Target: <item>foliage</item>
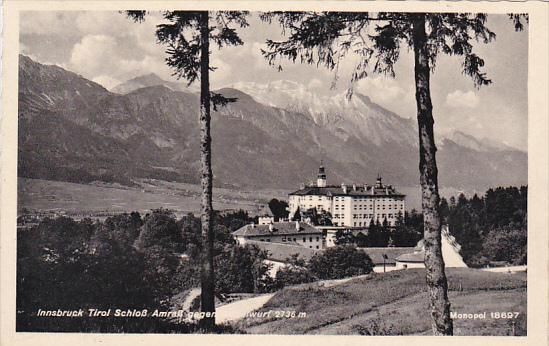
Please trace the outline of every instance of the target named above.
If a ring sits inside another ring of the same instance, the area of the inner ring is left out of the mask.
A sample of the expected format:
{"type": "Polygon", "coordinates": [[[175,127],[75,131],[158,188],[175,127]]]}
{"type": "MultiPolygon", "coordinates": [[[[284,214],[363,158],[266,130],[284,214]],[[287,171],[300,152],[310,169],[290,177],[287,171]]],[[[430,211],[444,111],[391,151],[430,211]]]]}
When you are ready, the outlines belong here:
{"type": "Polygon", "coordinates": [[[183,248],[181,233],[178,227],[172,212],[162,209],[157,209],[146,215],[144,218],[143,226],[135,244],[137,248],[144,251],[151,247],[157,246],[170,252],[180,252],[183,248]]]}
{"type": "Polygon", "coordinates": [[[269,266],[264,261],[267,257],[266,252],[254,246],[248,245],[244,247],[230,244],[225,246],[224,250],[216,259],[215,265],[216,269],[216,291],[219,293],[244,293],[263,292],[268,290],[270,285],[270,278],[268,275],[269,266]]]}
{"type": "MultiPolygon", "coordinates": [[[[352,57],[356,63],[350,79],[351,86],[356,82],[372,73],[395,75],[394,64],[399,60],[401,49],[414,49],[413,19],[420,15],[424,15],[427,28],[426,52],[431,70],[435,70],[438,54],[454,55],[462,57],[462,70],[464,74],[469,75],[477,86],[490,84],[491,80],[481,71],[485,61],[475,53],[471,41],[490,42],[497,36],[486,25],[487,15],[480,13],[431,13],[421,14],[389,12],[370,13],[362,12],[274,12],[263,14],[262,19],[268,22],[277,21],[287,39],[280,41],[267,40],[267,49],[262,51],[269,63],[282,70],[280,60],[285,59],[292,61],[319,66],[335,71],[334,84],[337,80],[340,62],[347,57],[352,57]]],[[[522,22],[528,18],[524,15],[514,17],[516,30],[523,30],[522,22]]],[[[353,89],[349,88],[349,97],[353,89]]]]}
{"type": "Polygon", "coordinates": [[[284,201],[281,201],[275,198],[274,198],[269,201],[268,205],[275,219],[275,221],[277,221],[281,219],[287,219],[289,214],[288,207],[288,203],[284,201]]]}
{"type": "Polygon", "coordinates": [[[301,221],[302,219],[301,215],[301,211],[299,207],[298,207],[294,213],[294,215],[292,217],[291,221],[301,221]]]}
{"type": "MultiPolygon", "coordinates": [[[[213,12],[195,11],[163,11],[163,17],[167,22],[157,26],[156,36],[159,43],[167,46],[166,53],[167,53],[166,64],[173,69],[175,77],[185,79],[189,85],[200,79],[201,67],[201,50],[203,40],[201,30],[201,23],[204,15],[208,17],[208,39],[220,48],[227,46],[242,46],[243,42],[237,33],[236,28],[243,28],[248,26],[247,18],[248,12],[244,11],[217,11],[213,12]]],[[[228,98],[208,90],[208,97],[213,104],[214,110],[219,106],[224,106],[231,102],[235,102],[237,98],[228,98]]],[[[145,21],[146,11],[126,11],[127,16],[137,22],[145,21]]],[[[218,68],[212,66],[208,63],[207,69],[214,71],[218,68]]]]}
{"type": "MultiPolygon", "coordinates": [[[[319,213],[315,207],[303,211],[300,211],[300,216],[302,220],[306,220],[313,225],[318,226],[332,226],[332,214],[322,209],[319,213]]],[[[296,216],[299,209],[299,207],[297,212],[296,210],[296,216]]]]}
{"type": "Polygon", "coordinates": [[[312,274],[320,279],[335,279],[371,273],[374,265],[372,261],[368,255],[364,252],[359,250],[352,246],[337,246],[329,248],[318,254],[316,254],[310,259],[307,267],[312,274]]]}
{"type": "Polygon", "coordinates": [[[277,270],[274,282],[274,286],[277,290],[287,286],[295,285],[305,283],[316,281],[316,277],[306,268],[301,266],[287,265],[277,270]]]}
{"type": "Polygon", "coordinates": [[[392,324],[388,326],[386,322],[382,318],[382,317],[378,315],[377,318],[371,321],[370,320],[366,326],[362,325],[354,325],[353,328],[359,335],[377,336],[388,335],[403,335],[404,333],[396,326],[392,324]]]}
{"type": "Polygon", "coordinates": [[[527,264],[527,229],[501,229],[499,230],[493,230],[486,236],[481,253],[482,256],[493,261],[504,261],[516,265],[527,264]]]}
{"type": "Polygon", "coordinates": [[[354,243],[355,242],[355,238],[351,230],[344,230],[338,229],[335,235],[335,239],[334,243],[337,245],[349,245],[354,243]]]}
{"type": "Polygon", "coordinates": [[[473,266],[485,265],[490,261],[505,261],[515,264],[526,264],[527,212],[527,186],[499,188],[487,190],[484,196],[480,197],[476,194],[470,198],[466,198],[462,193],[457,200],[452,197],[448,203],[444,198],[441,203],[441,214],[449,226],[450,231],[462,248],[461,253],[466,263],[473,266]]]}
{"type": "MultiPolygon", "coordinates": [[[[17,246],[17,329],[21,331],[130,332],[194,332],[196,327],[183,325],[178,327],[157,318],[143,319],[84,319],[48,319],[35,317],[37,309],[77,309],[97,308],[144,309],[167,308],[171,297],[180,292],[200,285],[200,220],[189,213],[177,222],[169,211],[158,209],[150,212],[143,218],[137,213],[123,214],[108,218],[103,222],[86,219],[78,222],[68,218],[44,219],[38,226],[18,233],[17,246]],[[179,256],[181,251],[189,257],[183,261],[179,256]]],[[[269,268],[262,261],[266,254],[254,247],[239,248],[234,244],[226,225],[235,225],[236,221],[246,222],[248,216],[244,211],[217,216],[215,222],[216,238],[216,274],[220,279],[218,288],[219,293],[228,291],[259,292],[269,290],[272,284],[265,274],[269,268]]]]}
{"type": "Polygon", "coordinates": [[[373,218],[368,228],[367,241],[368,246],[373,247],[386,247],[388,246],[391,234],[386,222],[385,220],[383,224],[378,223],[380,221],[373,222],[373,218]]]}
{"type": "Polygon", "coordinates": [[[408,247],[415,246],[423,237],[423,218],[422,214],[418,213],[414,210],[410,212],[405,212],[404,217],[399,212],[394,229],[391,234],[391,241],[394,247],[408,247]]]}

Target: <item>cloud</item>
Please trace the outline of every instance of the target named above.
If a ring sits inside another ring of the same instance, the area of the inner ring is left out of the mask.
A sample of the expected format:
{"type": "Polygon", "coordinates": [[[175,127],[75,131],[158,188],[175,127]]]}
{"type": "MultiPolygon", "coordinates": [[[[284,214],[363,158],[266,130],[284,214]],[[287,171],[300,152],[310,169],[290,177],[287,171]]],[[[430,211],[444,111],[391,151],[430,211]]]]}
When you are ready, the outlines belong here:
{"type": "MultiPolygon", "coordinates": [[[[147,74],[153,72],[167,80],[172,80],[171,75],[173,71],[168,68],[164,61],[163,53],[159,48],[156,55],[150,55],[136,48],[134,57],[127,57],[127,52],[124,48],[122,42],[123,38],[109,36],[101,34],[98,35],[86,35],[79,42],[75,44],[71,52],[68,69],[82,74],[86,78],[94,80],[99,77],[105,83],[110,84],[106,77],[107,75],[111,78],[110,83],[114,80],[123,81],[139,75],[147,74]]],[[[103,85],[108,88],[109,86],[103,85]]]]}
{"type": "Polygon", "coordinates": [[[101,85],[107,89],[110,90],[121,83],[120,81],[116,79],[109,76],[103,75],[102,75],[93,79],[93,81],[101,85]]]}
{"type": "Polygon", "coordinates": [[[217,68],[212,72],[210,74],[210,81],[213,87],[217,88],[221,86],[225,82],[229,79],[232,73],[232,67],[220,58],[218,57],[212,57],[210,62],[210,66],[217,68]]]}
{"type": "Polygon", "coordinates": [[[117,45],[116,40],[112,37],[104,35],[87,35],[89,36],[84,36],[80,42],[74,45],[69,62],[72,67],[89,77],[94,77],[103,73],[108,66],[113,64],[112,55],[116,51],[117,45]]]}
{"type": "Polygon", "coordinates": [[[445,101],[446,105],[456,108],[474,108],[478,106],[480,102],[479,98],[473,91],[469,91],[465,92],[460,90],[455,90],[447,95],[445,101]]]}
{"type": "Polygon", "coordinates": [[[399,85],[394,79],[386,77],[377,76],[375,77],[367,77],[357,82],[355,89],[359,92],[368,96],[375,102],[386,103],[404,99],[409,100],[411,95],[414,95],[408,90],[406,90],[399,85]]]}
{"type": "Polygon", "coordinates": [[[77,34],[74,29],[75,16],[72,12],[66,11],[22,11],[20,17],[20,34],[29,35],[35,34],[40,35],[60,35],[69,36],[77,34]]]}

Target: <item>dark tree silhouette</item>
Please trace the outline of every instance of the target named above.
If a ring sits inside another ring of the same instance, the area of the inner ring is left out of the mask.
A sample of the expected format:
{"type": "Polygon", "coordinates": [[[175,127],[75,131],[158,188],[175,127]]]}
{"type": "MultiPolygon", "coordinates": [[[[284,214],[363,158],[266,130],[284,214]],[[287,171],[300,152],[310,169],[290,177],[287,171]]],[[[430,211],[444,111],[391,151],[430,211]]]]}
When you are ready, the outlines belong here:
{"type": "MultiPolygon", "coordinates": [[[[221,11],[217,12],[199,11],[164,11],[163,16],[167,23],[158,25],[156,35],[159,43],[166,45],[166,64],[175,70],[174,75],[187,81],[189,85],[198,80],[200,81],[200,112],[199,116],[201,132],[201,182],[202,190],[201,213],[201,222],[203,242],[201,266],[201,310],[209,314],[200,321],[201,327],[208,331],[214,330],[215,322],[215,311],[214,294],[215,286],[213,245],[214,241],[212,195],[213,177],[211,163],[211,138],[210,131],[211,111],[210,107],[212,103],[215,110],[218,105],[225,105],[236,100],[210,91],[209,72],[216,69],[210,65],[210,41],[220,48],[227,45],[239,45],[243,44],[234,27],[244,27],[248,25],[246,20],[247,12],[241,11],[221,11]]],[[[127,15],[136,22],[143,21],[147,11],[126,11],[127,15]]]]}
{"type": "MultiPolygon", "coordinates": [[[[394,76],[394,65],[406,46],[414,52],[414,63],[419,145],[419,165],[424,225],[425,262],[433,334],[438,335],[453,335],[453,325],[450,316],[450,305],[447,294],[447,282],[441,250],[441,222],[439,212],[438,172],[435,155],[436,149],[434,137],[432,107],[430,92],[430,74],[434,70],[439,53],[463,56],[462,72],[471,77],[476,86],[487,85],[491,82],[481,70],[485,61],[473,52],[472,41],[490,42],[496,35],[486,27],[486,14],[448,13],[403,13],[325,12],[321,13],[307,12],[276,12],[263,14],[262,19],[268,22],[278,21],[286,40],[278,41],[267,40],[267,49],[262,52],[269,63],[281,69],[280,59],[326,67],[335,71],[336,78],[340,61],[346,56],[351,54],[359,59],[351,78],[351,84],[366,77],[371,72],[394,76]]],[[[522,20],[528,17],[514,14],[509,16],[514,23],[517,31],[523,28],[522,20]]],[[[352,96],[352,84],[347,95],[352,96]]]]}

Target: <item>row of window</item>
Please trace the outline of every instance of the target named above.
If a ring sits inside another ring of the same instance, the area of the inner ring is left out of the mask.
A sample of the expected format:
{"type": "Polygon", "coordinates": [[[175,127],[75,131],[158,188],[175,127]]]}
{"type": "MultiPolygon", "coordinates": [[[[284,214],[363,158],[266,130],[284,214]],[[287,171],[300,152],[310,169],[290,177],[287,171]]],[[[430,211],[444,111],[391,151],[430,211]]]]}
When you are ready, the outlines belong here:
{"type": "MultiPolygon", "coordinates": [[[[290,237],[283,237],[282,240],[282,242],[288,242],[292,241],[292,238],[290,237]]],[[[272,240],[269,238],[260,238],[259,241],[265,242],[269,242],[272,240]]],[[[304,243],[307,242],[307,237],[304,237],[302,238],[304,243]]],[[[318,242],[320,241],[320,237],[315,237],[317,243],[318,242]]],[[[313,242],[313,237],[309,237],[309,242],[313,242]]],[[[293,242],[297,242],[297,238],[293,238],[293,242]]]]}

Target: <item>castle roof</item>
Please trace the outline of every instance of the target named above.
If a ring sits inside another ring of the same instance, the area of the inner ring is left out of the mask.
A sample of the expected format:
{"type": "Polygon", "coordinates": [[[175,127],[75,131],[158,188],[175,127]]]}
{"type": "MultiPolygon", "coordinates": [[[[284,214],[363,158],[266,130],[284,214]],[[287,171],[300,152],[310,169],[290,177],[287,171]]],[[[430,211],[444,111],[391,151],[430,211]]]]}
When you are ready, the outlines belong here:
{"type": "Polygon", "coordinates": [[[346,186],[345,191],[343,186],[333,186],[320,187],[316,186],[307,186],[299,190],[293,192],[288,195],[307,196],[307,195],[328,196],[341,196],[374,197],[385,197],[389,196],[394,197],[405,197],[405,195],[400,193],[393,188],[395,187],[385,186],[380,187],[379,185],[367,186],[346,186]]]}
{"type": "Polygon", "coordinates": [[[238,236],[257,236],[280,235],[285,235],[320,234],[320,236],[323,232],[306,223],[297,221],[295,222],[276,222],[272,224],[272,232],[270,228],[271,225],[257,225],[249,224],[244,226],[232,233],[233,235],[238,236]],[[299,230],[296,226],[296,222],[299,226],[299,230]]]}

